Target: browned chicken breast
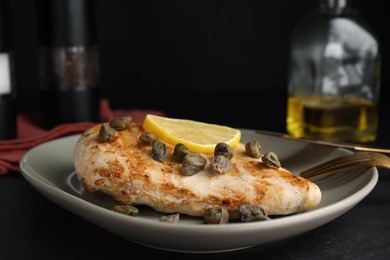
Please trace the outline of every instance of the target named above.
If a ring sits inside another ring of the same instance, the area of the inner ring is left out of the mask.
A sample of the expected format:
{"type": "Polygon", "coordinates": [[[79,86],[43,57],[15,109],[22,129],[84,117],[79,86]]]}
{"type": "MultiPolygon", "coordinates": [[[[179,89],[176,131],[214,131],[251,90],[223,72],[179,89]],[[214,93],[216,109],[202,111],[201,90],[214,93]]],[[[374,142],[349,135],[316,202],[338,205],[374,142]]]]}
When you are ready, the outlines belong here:
{"type": "Polygon", "coordinates": [[[283,215],[305,211],[316,207],[321,199],[321,193],[319,187],[315,184],[294,174],[283,168],[273,169],[262,163],[260,159],[252,158],[245,153],[245,147],[241,142],[234,147],[234,155],[231,161],[231,169],[225,173],[218,173],[211,170],[210,163],[214,154],[202,154],[208,160],[203,170],[191,176],[184,176],[181,171],[181,164],[172,157],[174,147],[167,145],[167,157],[165,161],[161,162],[154,160],[151,155],[152,146],[140,142],[139,137],[144,131],[142,126],[132,123],[129,129],[116,132],[114,140],[107,142],[99,141],[100,124],[83,133],[75,146],[74,155],[75,168],[79,179],[87,191],[100,191],[110,195],[119,202],[129,205],[147,205],[162,213],[180,213],[195,216],[203,216],[207,209],[213,207],[222,207],[230,213],[235,212],[241,204],[250,204],[262,207],[268,215],[283,215]]]}

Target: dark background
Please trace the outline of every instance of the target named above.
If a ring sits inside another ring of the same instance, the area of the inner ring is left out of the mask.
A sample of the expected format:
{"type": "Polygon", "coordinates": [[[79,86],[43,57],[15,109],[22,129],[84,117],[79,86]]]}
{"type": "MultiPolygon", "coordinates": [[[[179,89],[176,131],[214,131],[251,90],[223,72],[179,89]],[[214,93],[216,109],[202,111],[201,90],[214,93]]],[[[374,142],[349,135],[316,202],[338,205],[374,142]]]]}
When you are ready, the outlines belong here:
{"type": "MultiPolygon", "coordinates": [[[[102,96],[108,98],[114,108],[150,108],[164,110],[168,115],[188,117],[213,122],[229,123],[239,127],[283,131],[285,126],[287,60],[290,36],[295,25],[311,10],[317,8],[318,0],[250,1],[199,1],[97,0],[98,30],[101,66],[102,96]],[[168,93],[169,97],[161,97],[161,93],[168,93]],[[260,100],[266,100],[265,106],[260,100]]],[[[207,255],[191,255],[175,254],[130,243],[64,210],[37,193],[18,173],[5,175],[0,182],[1,227],[0,240],[0,257],[9,258],[64,259],[113,258],[131,254],[141,253],[146,259],[153,258],[220,259],[258,259],[262,258],[283,259],[389,259],[389,234],[388,230],[390,174],[379,168],[380,180],[371,194],[354,208],[339,218],[313,231],[281,241],[235,252],[207,255]]],[[[16,80],[20,113],[39,112],[40,106],[36,61],[37,55],[34,0],[11,0],[16,80]]],[[[355,6],[364,13],[378,33],[383,49],[382,84],[380,115],[379,145],[390,147],[388,114],[390,110],[389,68],[388,9],[385,0],[354,0],[355,6]]]]}
{"type": "MultiPolygon", "coordinates": [[[[113,108],[142,108],[163,110],[168,116],[188,118],[217,123],[227,123],[236,127],[284,131],[285,127],[287,76],[287,62],[290,37],[294,28],[300,20],[312,10],[317,9],[319,1],[308,0],[292,1],[167,1],[97,0],[97,23],[98,45],[100,52],[101,82],[101,95],[109,100],[113,108]],[[272,107],[266,107],[258,100],[265,95],[274,101],[272,107]]],[[[40,102],[38,82],[36,19],[33,0],[12,0],[11,5],[16,84],[20,113],[40,111],[40,102]]],[[[376,31],[383,48],[381,103],[386,102],[390,96],[388,88],[388,51],[386,2],[382,0],[354,0],[353,4],[370,22],[376,31]]]]}

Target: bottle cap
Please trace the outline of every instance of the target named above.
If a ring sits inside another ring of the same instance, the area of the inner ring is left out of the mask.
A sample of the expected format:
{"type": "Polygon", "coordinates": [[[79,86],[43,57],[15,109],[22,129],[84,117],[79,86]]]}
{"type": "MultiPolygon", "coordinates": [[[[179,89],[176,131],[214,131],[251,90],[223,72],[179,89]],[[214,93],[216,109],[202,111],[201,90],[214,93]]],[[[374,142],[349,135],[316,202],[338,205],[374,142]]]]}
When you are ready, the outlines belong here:
{"type": "Polygon", "coordinates": [[[37,11],[39,40],[40,44],[46,46],[64,47],[77,46],[88,46],[96,44],[95,19],[95,2],[91,0],[38,0],[36,5],[37,11]]]}

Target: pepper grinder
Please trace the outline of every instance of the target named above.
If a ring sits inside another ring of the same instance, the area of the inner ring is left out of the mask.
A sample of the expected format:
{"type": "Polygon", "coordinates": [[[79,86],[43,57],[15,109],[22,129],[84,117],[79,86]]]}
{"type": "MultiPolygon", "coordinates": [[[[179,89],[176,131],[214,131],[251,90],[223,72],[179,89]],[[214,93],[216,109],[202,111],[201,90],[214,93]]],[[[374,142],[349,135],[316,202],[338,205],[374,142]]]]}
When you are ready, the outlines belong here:
{"type": "Polygon", "coordinates": [[[95,22],[95,2],[91,0],[37,0],[39,54],[39,77],[44,124],[48,129],[59,124],[86,121],[96,123],[99,119],[99,64],[95,22]]]}
{"type": "Polygon", "coordinates": [[[16,93],[13,87],[13,78],[12,63],[11,38],[10,23],[8,15],[9,13],[9,2],[5,0],[1,0],[0,3],[0,139],[11,139],[16,137],[17,130],[16,129],[16,93]]]}

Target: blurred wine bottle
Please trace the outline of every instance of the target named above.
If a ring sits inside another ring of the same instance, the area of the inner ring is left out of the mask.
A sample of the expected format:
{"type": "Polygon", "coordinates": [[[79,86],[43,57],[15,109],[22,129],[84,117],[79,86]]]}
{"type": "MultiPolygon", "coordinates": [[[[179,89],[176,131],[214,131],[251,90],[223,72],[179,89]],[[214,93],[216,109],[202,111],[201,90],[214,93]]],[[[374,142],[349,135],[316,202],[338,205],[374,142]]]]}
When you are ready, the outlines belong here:
{"type": "Polygon", "coordinates": [[[5,0],[0,0],[0,139],[11,139],[17,137],[16,118],[16,93],[13,82],[13,60],[11,32],[10,16],[9,18],[10,8],[9,1],[5,0]]]}
{"type": "Polygon", "coordinates": [[[377,136],[379,95],[380,89],[381,56],[379,42],[375,34],[369,24],[358,11],[351,6],[351,0],[320,0],[319,9],[314,11],[299,24],[293,34],[291,45],[288,90],[287,130],[292,136],[299,137],[321,139],[335,141],[362,142],[374,142],[377,136]]]}
{"type": "Polygon", "coordinates": [[[49,128],[59,124],[84,121],[95,122],[99,121],[99,65],[95,19],[95,0],[37,0],[37,9],[39,40],[39,77],[45,126],[49,128]]]}

